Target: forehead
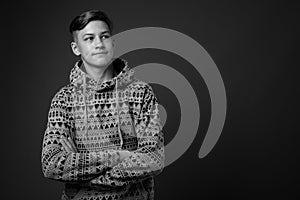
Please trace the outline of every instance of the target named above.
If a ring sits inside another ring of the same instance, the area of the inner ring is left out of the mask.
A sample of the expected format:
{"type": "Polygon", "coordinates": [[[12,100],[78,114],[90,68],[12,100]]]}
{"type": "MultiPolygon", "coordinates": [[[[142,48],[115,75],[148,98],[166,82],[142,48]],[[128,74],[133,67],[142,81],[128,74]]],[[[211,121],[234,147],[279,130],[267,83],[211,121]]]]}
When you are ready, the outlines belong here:
{"type": "Polygon", "coordinates": [[[86,34],[100,34],[104,32],[109,32],[109,28],[107,24],[105,22],[97,20],[98,21],[92,21],[87,24],[82,30],[76,31],[78,36],[82,36],[86,34]]]}

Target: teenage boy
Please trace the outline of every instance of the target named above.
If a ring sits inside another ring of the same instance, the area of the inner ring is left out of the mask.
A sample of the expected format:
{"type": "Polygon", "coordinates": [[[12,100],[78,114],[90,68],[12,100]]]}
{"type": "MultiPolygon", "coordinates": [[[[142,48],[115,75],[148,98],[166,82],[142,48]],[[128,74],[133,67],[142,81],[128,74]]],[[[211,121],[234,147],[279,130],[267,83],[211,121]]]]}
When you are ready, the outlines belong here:
{"type": "Polygon", "coordinates": [[[45,177],[65,182],[65,187],[61,199],[84,199],[91,200],[97,199],[101,200],[134,199],[154,199],[154,181],[153,177],[161,172],[164,166],[164,139],[160,124],[157,99],[150,85],[135,78],[134,73],[125,60],[119,58],[113,59],[114,42],[111,36],[112,32],[112,22],[104,12],[95,10],[90,10],[74,18],[70,25],[70,32],[74,40],[71,44],[72,52],[80,58],[70,72],[70,83],[59,90],[52,99],[49,111],[47,127],[44,134],[42,150],[42,170],[45,177]]]}

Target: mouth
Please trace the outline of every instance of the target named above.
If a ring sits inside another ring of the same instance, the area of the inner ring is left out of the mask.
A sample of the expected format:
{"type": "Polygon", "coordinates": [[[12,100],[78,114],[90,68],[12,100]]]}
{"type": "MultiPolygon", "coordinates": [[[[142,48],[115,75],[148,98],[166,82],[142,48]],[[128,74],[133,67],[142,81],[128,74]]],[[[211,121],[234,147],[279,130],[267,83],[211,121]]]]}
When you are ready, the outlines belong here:
{"type": "Polygon", "coordinates": [[[93,55],[104,55],[108,53],[109,52],[98,52],[96,53],[91,54],[93,55]]]}

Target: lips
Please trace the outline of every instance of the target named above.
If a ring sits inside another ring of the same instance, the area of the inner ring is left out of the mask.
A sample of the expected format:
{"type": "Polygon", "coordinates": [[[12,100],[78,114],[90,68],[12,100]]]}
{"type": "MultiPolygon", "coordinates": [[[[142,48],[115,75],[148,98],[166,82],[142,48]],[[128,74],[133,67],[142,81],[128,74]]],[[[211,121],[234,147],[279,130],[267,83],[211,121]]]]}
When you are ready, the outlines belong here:
{"type": "Polygon", "coordinates": [[[103,55],[109,53],[107,52],[98,52],[96,53],[91,54],[93,55],[103,55]]]}

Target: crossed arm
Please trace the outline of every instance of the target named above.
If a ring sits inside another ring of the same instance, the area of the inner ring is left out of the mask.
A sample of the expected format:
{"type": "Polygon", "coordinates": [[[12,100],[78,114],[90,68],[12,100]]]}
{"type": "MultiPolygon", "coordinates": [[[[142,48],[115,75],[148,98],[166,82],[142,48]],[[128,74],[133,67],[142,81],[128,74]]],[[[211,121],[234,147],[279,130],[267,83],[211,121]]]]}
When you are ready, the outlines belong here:
{"type": "MultiPolygon", "coordinates": [[[[68,153],[78,153],[76,146],[74,143],[74,142],[70,137],[66,137],[62,136],[60,140],[60,142],[62,145],[62,150],[67,152],[68,153]]],[[[116,152],[119,158],[116,164],[122,162],[125,158],[129,157],[130,153],[129,151],[124,150],[120,150],[116,152]]]]}
{"type": "Polygon", "coordinates": [[[46,177],[53,179],[64,181],[88,181],[88,183],[94,185],[117,186],[126,185],[146,177],[156,175],[163,169],[164,153],[163,137],[159,123],[158,106],[155,95],[149,85],[145,90],[145,96],[140,115],[136,121],[135,128],[138,140],[138,148],[136,151],[116,150],[108,150],[99,152],[83,153],[78,153],[75,145],[73,141],[70,137],[70,129],[71,125],[69,121],[64,102],[64,94],[58,92],[52,101],[49,113],[49,118],[43,141],[42,160],[43,172],[46,177]]]}

